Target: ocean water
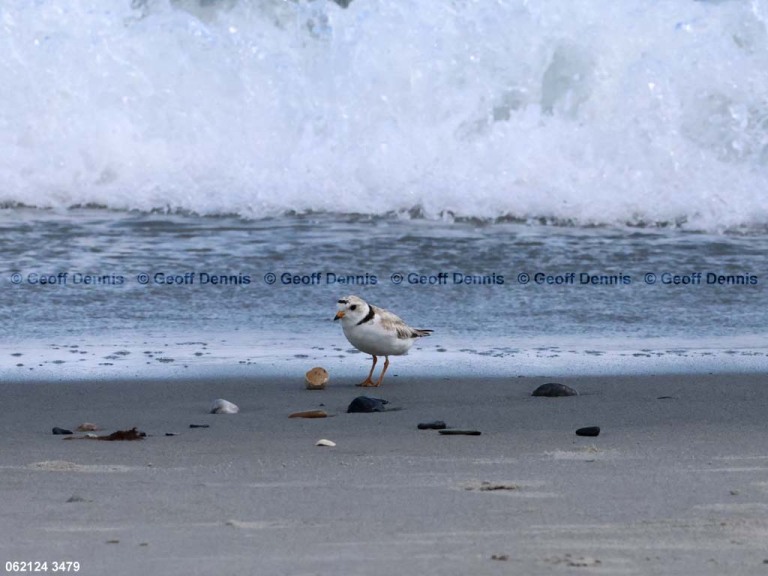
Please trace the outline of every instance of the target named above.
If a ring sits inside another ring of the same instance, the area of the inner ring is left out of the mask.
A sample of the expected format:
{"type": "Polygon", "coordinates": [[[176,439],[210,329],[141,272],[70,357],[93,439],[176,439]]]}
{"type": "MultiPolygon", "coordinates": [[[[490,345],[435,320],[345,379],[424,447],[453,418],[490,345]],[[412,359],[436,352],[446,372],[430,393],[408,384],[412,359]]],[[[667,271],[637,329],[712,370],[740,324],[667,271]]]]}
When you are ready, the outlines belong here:
{"type": "Polygon", "coordinates": [[[2,377],[41,378],[209,374],[299,374],[320,363],[343,377],[364,376],[368,360],[353,353],[332,319],[338,297],[353,293],[392,310],[416,326],[436,330],[407,357],[393,361],[393,374],[555,375],[564,373],[765,370],[768,309],[768,1],[628,1],[609,6],[593,1],[430,2],[243,0],[73,0],[69,2],[7,0],[0,5],[0,242],[3,253],[0,367],[2,377]]]}

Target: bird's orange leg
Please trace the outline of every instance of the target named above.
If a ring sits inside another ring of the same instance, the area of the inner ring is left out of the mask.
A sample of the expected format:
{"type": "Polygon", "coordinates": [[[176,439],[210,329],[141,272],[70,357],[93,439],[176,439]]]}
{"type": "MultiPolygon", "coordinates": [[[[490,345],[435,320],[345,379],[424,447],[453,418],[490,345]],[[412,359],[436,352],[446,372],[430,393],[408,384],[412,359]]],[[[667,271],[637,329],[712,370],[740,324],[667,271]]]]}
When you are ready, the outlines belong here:
{"type": "Polygon", "coordinates": [[[372,377],[377,361],[377,356],[372,355],[373,361],[371,369],[366,379],[362,382],[356,385],[362,387],[369,387],[378,386],[372,381],[372,377]]]}
{"type": "Polygon", "coordinates": [[[383,380],[385,374],[389,365],[389,361],[388,356],[385,356],[385,361],[383,369],[379,378],[375,385],[376,387],[380,386],[383,380]]]}

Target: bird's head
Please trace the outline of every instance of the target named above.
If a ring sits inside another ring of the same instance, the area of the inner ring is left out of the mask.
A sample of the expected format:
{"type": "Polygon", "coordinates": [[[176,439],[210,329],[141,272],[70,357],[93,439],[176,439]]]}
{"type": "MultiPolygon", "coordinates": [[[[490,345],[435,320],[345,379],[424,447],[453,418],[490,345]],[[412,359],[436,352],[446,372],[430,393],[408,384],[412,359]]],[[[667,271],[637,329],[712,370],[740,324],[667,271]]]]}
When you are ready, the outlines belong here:
{"type": "Polygon", "coordinates": [[[343,320],[344,323],[349,322],[355,324],[364,318],[368,311],[368,306],[366,302],[357,296],[351,295],[342,298],[338,300],[338,310],[333,320],[343,320]]]}

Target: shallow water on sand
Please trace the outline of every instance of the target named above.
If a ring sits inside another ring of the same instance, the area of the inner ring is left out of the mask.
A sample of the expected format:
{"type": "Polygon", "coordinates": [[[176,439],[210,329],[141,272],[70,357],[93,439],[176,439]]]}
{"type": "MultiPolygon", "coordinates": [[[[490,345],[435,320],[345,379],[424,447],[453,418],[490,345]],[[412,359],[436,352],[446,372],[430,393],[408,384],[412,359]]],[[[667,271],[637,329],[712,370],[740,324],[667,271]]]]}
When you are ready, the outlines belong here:
{"type": "MultiPolygon", "coordinates": [[[[765,328],[768,318],[768,235],[712,235],[661,229],[557,227],[508,222],[494,223],[439,221],[414,218],[311,214],[260,220],[88,209],[61,211],[9,209],[0,211],[0,246],[4,255],[2,320],[0,330],[5,345],[0,364],[3,373],[22,376],[98,373],[141,374],[147,370],[252,369],[254,364],[279,371],[289,360],[347,356],[350,347],[332,320],[337,298],[353,293],[394,311],[414,326],[435,329],[435,336],[420,343],[422,351],[398,362],[410,371],[456,369],[546,373],[602,365],[677,369],[759,369],[765,364],[765,328]]],[[[362,357],[344,365],[359,371],[366,362],[362,357]]]]}

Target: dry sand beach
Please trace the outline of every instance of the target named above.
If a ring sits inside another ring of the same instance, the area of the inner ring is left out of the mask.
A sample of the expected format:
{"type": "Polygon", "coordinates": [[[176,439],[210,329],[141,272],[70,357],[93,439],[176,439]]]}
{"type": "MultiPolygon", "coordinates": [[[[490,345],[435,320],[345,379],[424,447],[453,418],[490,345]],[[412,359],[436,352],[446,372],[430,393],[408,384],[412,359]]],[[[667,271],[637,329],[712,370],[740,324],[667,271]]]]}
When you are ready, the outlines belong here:
{"type": "Polygon", "coordinates": [[[768,397],[768,377],[752,374],[556,378],[579,391],[579,397],[533,398],[530,391],[550,379],[421,379],[399,376],[366,394],[387,399],[396,410],[370,414],[346,414],[347,404],[362,392],[349,381],[332,381],[326,391],[304,391],[301,377],[282,380],[89,381],[61,383],[4,383],[0,549],[3,562],[45,562],[78,561],[81,574],[286,574],[458,574],[768,574],[768,431],[765,414],[768,397]],[[106,433],[135,426],[148,434],[144,440],[128,442],[69,441],[50,433],[53,425],[72,429],[85,420],[98,423],[106,433]],[[442,436],[432,430],[417,430],[417,423],[441,418],[451,427],[479,429],[481,436],[442,436]],[[226,398],[241,407],[236,415],[207,414],[214,398],[226,398]],[[323,408],[333,417],[308,420],[287,418],[294,411],[323,408]],[[599,437],[578,437],[575,429],[600,425],[599,437]],[[336,447],[315,447],[321,437],[335,441],[336,447]],[[190,429],[189,424],[207,424],[211,427],[190,429]]]}

